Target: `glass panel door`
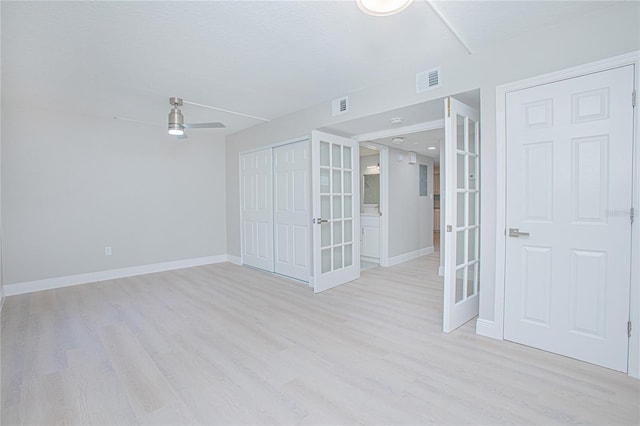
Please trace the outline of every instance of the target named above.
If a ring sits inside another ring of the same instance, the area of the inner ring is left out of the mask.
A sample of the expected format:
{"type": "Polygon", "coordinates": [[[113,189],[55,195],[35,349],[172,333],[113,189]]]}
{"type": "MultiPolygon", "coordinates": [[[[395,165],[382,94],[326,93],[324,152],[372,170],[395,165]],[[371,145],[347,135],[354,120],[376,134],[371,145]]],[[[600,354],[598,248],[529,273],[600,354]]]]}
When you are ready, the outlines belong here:
{"type": "Polygon", "coordinates": [[[359,188],[357,180],[359,173],[359,160],[358,144],[354,140],[320,132],[312,131],[312,172],[314,178],[312,184],[314,243],[314,292],[319,292],[358,278],[360,273],[359,264],[359,240],[355,234],[360,229],[358,208],[359,188]]]}
{"type": "Polygon", "coordinates": [[[478,179],[479,161],[479,124],[477,111],[451,98],[447,98],[444,103],[447,114],[445,122],[445,220],[444,279],[445,285],[444,294],[443,331],[450,332],[478,314],[479,271],[479,183],[478,179]]]}

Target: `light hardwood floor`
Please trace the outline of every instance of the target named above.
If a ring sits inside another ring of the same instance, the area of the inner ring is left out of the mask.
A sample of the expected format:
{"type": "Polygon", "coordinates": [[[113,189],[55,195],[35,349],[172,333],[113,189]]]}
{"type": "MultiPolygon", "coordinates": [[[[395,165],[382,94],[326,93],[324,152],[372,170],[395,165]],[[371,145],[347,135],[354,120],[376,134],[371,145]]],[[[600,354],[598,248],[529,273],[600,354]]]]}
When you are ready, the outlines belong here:
{"type": "Polygon", "coordinates": [[[438,258],[433,254],[393,267],[364,271],[360,280],[315,296],[308,287],[280,277],[226,263],[53,290],[7,298],[2,314],[2,424],[483,424],[640,424],[640,382],[623,374],[512,343],[475,336],[473,321],[450,335],[441,334],[442,282],[436,274],[438,258]]]}

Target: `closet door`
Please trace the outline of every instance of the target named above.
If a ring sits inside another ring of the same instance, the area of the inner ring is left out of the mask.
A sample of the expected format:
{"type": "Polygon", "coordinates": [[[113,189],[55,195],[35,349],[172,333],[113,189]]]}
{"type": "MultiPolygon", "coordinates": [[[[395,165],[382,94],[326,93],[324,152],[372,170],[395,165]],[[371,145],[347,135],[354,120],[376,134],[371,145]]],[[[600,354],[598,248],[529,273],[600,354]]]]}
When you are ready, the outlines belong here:
{"type": "Polygon", "coordinates": [[[272,163],[272,151],[271,148],[259,151],[240,155],[241,202],[242,264],[274,272],[273,243],[273,212],[272,163]]]}
{"type": "Polygon", "coordinates": [[[275,272],[284,275],[303,281],[308,282],[310,274],[310,196],[310,180],[309,176],[310,164],[309,140],[298,142],[273,148],[274,185],[274,252],[275,272]]]}

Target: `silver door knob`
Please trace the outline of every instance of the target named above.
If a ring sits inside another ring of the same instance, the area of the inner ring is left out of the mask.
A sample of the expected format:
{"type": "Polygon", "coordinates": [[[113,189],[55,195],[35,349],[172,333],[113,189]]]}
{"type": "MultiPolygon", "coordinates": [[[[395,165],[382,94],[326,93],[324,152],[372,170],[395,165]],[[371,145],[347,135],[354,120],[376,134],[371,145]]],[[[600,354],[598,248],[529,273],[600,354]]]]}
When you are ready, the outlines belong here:
{"type": "Polygon", "coordinates": [[[530,233],[528,232],[523,232],[518,230],[520,229],[516,228],[509,228],[509,237],[513,237],[517,238],[523,236],[530,236],[530,233]]]}
{"type": "Polygon", "coordinates": [[[320,224],[328,222],[329,221],[321,218],[314,218],[313,221],[314,224],[320,224]]]}

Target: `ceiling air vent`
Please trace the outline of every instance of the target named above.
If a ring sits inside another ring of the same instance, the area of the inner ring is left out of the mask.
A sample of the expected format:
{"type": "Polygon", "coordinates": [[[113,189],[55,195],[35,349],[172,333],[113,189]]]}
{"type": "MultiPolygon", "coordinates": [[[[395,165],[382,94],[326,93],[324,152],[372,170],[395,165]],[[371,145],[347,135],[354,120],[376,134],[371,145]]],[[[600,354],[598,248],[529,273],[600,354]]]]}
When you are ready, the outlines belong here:
{"type": "Polygon", "coordinates": [[[421,93],[435,88],[440,86],[440,67],[434,69],[426,71],[416,74],[416,93],[421,93]]]}
{"type": "Polygon", "coordinates": [[[347,112],[349,108],[349,104],[348,97],[344,96],[346,97],[339,98],[332,101],[332,115],[335,116],[343,114],[347,112]]]}

